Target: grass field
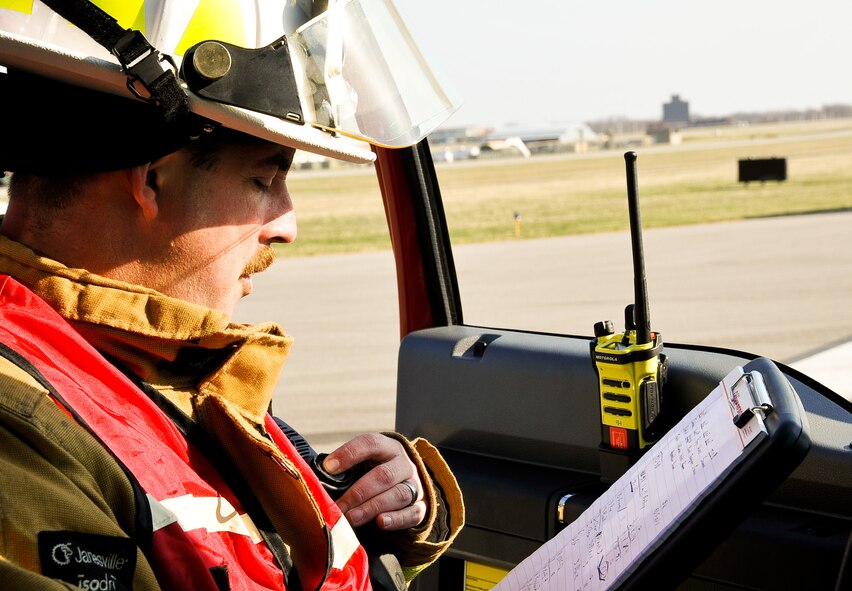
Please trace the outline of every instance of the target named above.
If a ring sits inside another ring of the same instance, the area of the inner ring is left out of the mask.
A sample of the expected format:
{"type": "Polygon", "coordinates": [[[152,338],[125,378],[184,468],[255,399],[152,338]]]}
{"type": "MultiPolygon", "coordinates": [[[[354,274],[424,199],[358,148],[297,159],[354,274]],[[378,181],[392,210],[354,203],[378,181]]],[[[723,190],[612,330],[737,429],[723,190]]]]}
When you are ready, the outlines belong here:
{"type": "MultiPolygon", "coordinates": [[[[815,122],[688,130],[680,147],[636,147],[643,228],[852,208],[852,119],[815,122]],[[788,181],[744,184],[737,182],[737,161],[743,157],[786,157],[788,181]]],[[[543,237],[628,229],[624,148],[592,153],[481,160],[438,165],[437,170],[453,244],[543,237]],[[521,214],[520,237],[513,217],[516,211],[521,214]]],[[[382,249],[390,247],[378,186],[373,172],[363,168],[331,173],[295,172],[288,183],[298,210],[299,241],[282,249],[286,257],[382,249]]]]}

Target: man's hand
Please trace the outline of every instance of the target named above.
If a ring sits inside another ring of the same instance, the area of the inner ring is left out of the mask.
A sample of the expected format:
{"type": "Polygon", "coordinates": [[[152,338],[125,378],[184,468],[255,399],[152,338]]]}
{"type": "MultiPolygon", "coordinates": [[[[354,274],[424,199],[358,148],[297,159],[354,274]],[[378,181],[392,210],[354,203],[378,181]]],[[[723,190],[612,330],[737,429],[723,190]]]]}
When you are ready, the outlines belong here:
{"type": "Polygon", "coordinates": [[[357,436],[328,455],[323,462],[323,468],[331,474],[337,474],[359,465],[365,472],[337,501],[337,505],[354,528],[373,520],[382,530],[397,530],[411,528],[421,523],[428,512],[422,484],[416,467],[400,442],[384,435],[374,433],[357,436]]]}

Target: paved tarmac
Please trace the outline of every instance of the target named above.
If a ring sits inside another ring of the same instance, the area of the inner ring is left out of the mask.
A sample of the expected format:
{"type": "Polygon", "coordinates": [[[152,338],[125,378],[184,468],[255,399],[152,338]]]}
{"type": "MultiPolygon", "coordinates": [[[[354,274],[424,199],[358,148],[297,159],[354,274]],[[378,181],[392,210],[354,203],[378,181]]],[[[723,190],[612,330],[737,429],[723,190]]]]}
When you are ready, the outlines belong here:
{"type": "MultiPolygon", "coordinates": [[[[667,343],[689,343],[731,348],[763,355],[801,369],[852,400],[852,210],[650,230],[643,232],[651,322],[667,343]]],[[[399,336],[394,265],[390,252],[281,260],[255,279],[255,292],[240,304],[236,318],[242,322],[277,321],[297,340],[275,397],[275,411],[301,431],[317,449],[328,450],[358,432],[393,429],[396,379],[396,359],[399,336]]],[[[610,319],[622,330],[624,306],[633,300],[633,275],[628,232],[459,246],[454,251],[466,323],[589,336],[596,320],[610,319]]]]}

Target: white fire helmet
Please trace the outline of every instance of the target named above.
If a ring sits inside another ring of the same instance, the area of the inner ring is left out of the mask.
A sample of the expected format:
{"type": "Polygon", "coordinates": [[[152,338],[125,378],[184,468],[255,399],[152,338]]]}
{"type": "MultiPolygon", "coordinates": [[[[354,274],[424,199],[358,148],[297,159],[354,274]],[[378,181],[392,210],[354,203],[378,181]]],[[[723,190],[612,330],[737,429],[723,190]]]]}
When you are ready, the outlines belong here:
{"type": "Polygon", "coordinates": [[[458,109],[460,101],[426,61],[391,0],[44,0],[0,0],[0,66],[84,89],[156,104],[177,100],[192,117],[290,147],[353,162],[370,162],[375,157],[368,144],[393,148],[414,145],[458,109]],[[153,78],[163,74],[172,89],[161,96],[153,78]],[[143,52],[126,49],[142,42],[143,52]]]}

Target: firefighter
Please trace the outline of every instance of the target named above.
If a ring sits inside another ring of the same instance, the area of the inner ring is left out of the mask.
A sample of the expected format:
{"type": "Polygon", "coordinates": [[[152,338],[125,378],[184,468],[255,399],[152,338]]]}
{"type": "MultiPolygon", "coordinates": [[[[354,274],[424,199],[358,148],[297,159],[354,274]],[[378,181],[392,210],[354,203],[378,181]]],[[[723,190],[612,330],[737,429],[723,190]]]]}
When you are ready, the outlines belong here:
{"type": "Polygon", "coordinates": [[[8,210],[0,226],[0,585],[4,588],[159,589],[400,589],[447,548],[464,523],[461,493],[445,462],[431,444],[392,433],[360,435],[324,457],[306,452],[298,435],[272,414],[272,392],[292,343],[276,324],[244,325],[230,320],[237,302],[252,291],[252,277],[273,262],[272,245],[296,239],[295,213],[285,180],[297,149],[354,162],[372,161],[370,145],[399,146],[414,144],[454,109],[412,46],[397,47],[408,38],[389,0],[351,0],[330,3],[222,0],[50,0],[31,2],[0,1],[0,97],[4,122],[0,164],[11,173],[8,210]],[[395,66],[375,52],[412,56],[395,66]],[[421,78],[436,90],[426,106],[421,78]],[[421,103],[415,109],[405,97],[407,85],[421,103]]]}

